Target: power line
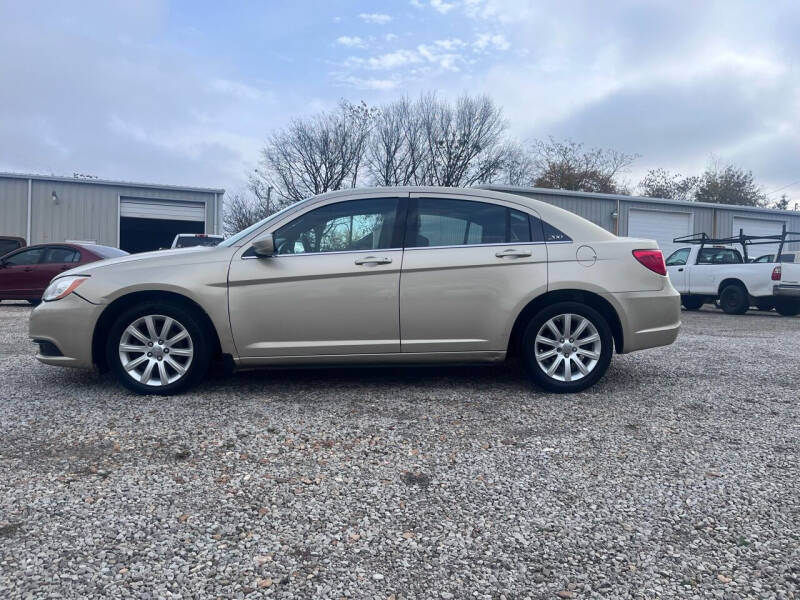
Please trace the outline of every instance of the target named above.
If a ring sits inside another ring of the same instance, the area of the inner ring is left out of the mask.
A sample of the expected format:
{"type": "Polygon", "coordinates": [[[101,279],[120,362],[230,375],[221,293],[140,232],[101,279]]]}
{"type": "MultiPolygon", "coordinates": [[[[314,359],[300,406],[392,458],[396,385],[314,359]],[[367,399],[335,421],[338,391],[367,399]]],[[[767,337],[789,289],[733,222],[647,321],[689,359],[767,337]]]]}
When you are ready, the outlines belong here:
{"type": "Polygon", "coordinates": [[[800,184],[800,180],[797,180],[797,181],[776,189],[770,192],[767,192],[766,195],[770,195],[796,185],[800,184]]]}

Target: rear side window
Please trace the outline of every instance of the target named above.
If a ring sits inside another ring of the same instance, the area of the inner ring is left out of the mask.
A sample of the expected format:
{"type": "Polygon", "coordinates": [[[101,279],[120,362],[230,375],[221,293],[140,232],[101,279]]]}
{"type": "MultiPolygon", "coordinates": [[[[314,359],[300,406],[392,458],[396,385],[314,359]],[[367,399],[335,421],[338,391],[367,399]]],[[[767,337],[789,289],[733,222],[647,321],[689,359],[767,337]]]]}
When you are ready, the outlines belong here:
{"type": "Polygon", "coordinates": [[[80,259],[80,255],[75,249],[56,247],[54,248],[48,248],[45,253],[42,262],[47,263],[61,263],[78,262],[80,259]]]}
{"type": "Polygon", "coordinates": [[[690,248],[682,248],[674,252],[667,258],[666,262],[666,266],[681,266],[686,265],[690,251],[690,248]]]}
{"type": "Polygon", "coordinates": [[[526,214],[500,205],[476,201],[448,199],[420,198],[411,202],[405,239],[405,248],[514,243],[527,243],[532,239],[529,219],[526,214]]]}
{"type": "Polygon", "coordinates": [[[702,248],[698,254],[697,264],[739,264],[743,263],[742,255],[737,250],[725,248],[702,248]]]}
{"type": "Polygon", "coordinates": [[[531,229],[533,234],[533,241],[538,242],[572,242],[571,238],[560,230],[545,221],[531,215],[530,218],[531,229]]]}

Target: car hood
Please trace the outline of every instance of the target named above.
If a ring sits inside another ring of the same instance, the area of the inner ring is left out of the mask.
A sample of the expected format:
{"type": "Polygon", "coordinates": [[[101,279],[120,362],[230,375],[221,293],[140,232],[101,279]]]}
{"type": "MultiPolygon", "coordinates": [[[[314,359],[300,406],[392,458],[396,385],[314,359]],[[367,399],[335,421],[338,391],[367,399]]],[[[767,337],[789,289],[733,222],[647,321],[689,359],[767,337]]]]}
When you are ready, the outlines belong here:
{"type": "Polygon", "coordinates": [[[228,259],[236,248],[218,247],[205,247],[199,246],[190,248],[172,249],[140,253],[114,258],[106,259],[86,264],[64,272],[59,277],[75,275],[90,275],[110,269],[119,270],[130,268],[139,268],[149,263],[160,266],[196,264],[210,262],[215,262],[228,259]]]}

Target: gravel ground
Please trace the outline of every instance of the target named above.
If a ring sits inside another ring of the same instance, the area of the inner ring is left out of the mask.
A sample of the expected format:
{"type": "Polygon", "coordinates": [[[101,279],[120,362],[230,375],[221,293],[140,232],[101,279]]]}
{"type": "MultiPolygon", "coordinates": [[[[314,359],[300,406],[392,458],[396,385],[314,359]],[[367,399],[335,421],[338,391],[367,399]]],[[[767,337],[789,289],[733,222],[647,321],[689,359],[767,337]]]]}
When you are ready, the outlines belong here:
{"type": "Polygon", "coordinates": [[[675,346],[615,358],[608,376],[591,391],[567,398],[538,392],[514,366],[479,368],[317,370],[249,373],[210,380],[192,393],[170,399],[130,396],[106,376],[39,365],[27,337],[28,307],[0,304],[0,598],[213,598],[304,597],[327,598],[792,598],[800,596],[799,400],[798,396],[800,320],[760,313],[731,318],[712,309],[684,314],[684,330],[675,346]]]}

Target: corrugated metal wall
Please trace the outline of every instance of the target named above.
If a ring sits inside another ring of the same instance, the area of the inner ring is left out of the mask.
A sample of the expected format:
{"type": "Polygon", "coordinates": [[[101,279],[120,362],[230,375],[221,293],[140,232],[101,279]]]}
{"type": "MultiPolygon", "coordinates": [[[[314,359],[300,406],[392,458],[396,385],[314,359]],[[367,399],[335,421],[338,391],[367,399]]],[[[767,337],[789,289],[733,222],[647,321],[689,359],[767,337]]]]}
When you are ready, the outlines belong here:
{"type": "Polygon", "coordinates": [[[610,231],[615,233],[615,226],[613,214],[616,209],[616,201],[612,199],[576,197],[561,195],[554,195],[532,192],[519,192],[519,194],[554,205],[577,214],[610,231]]]}
{"type": "MultiPolygon", "coordinates": [[[[621,236],[628,236],[628,227],[629,213],[630,209],[688,213],[693,214],[692,223],[693,233],[704,232],[713,237],[727,237],[739,232],[733,232],[733,220],[735,216],[786,223],[787,231],[800,232],[800,213],[792,211],[782,211],[765,209],[751,210],[738,208],[727,205],[711,206],[704,204],[655,199],[651,201],[637,197],[615,196],[603,194],[576,193],[572,195],[568,192],[560,190],[546,190],[498,185],[488,185],[482,187],[520,195],[546,202],[573,212],[621,236]],[[613,215],[619,209],[619,226],[618,231],[613,215]]],[[[787,245],[787,249],[800,250],[800,243],[787,245]]]]}
{"type": "Polygon", "coordinates": [[[28,181],[23,179],[8,179],[0,178],[0,234],[25,238],[27,234],[27,199],[28,181]]]}
{"type": "MultiPolygon", "coordinates": [[[[139,187],[134,185],[97,183],[40,179],[33,177],[32,182],[31,207],[31,239],[28,244],[63,241],[67,239],[82,240],[93,240],[101,244],[116,246],[118,241],[119,197],[206,202],[206,231],[213,234],[217,229],[218,212],[215,201],[219,194],[212,192],[163,188],[139,187]]],[[[28,179],[0,176],[0,235],[18,235],[26,238],[27,218],[27,199],[28,179]]]]}

